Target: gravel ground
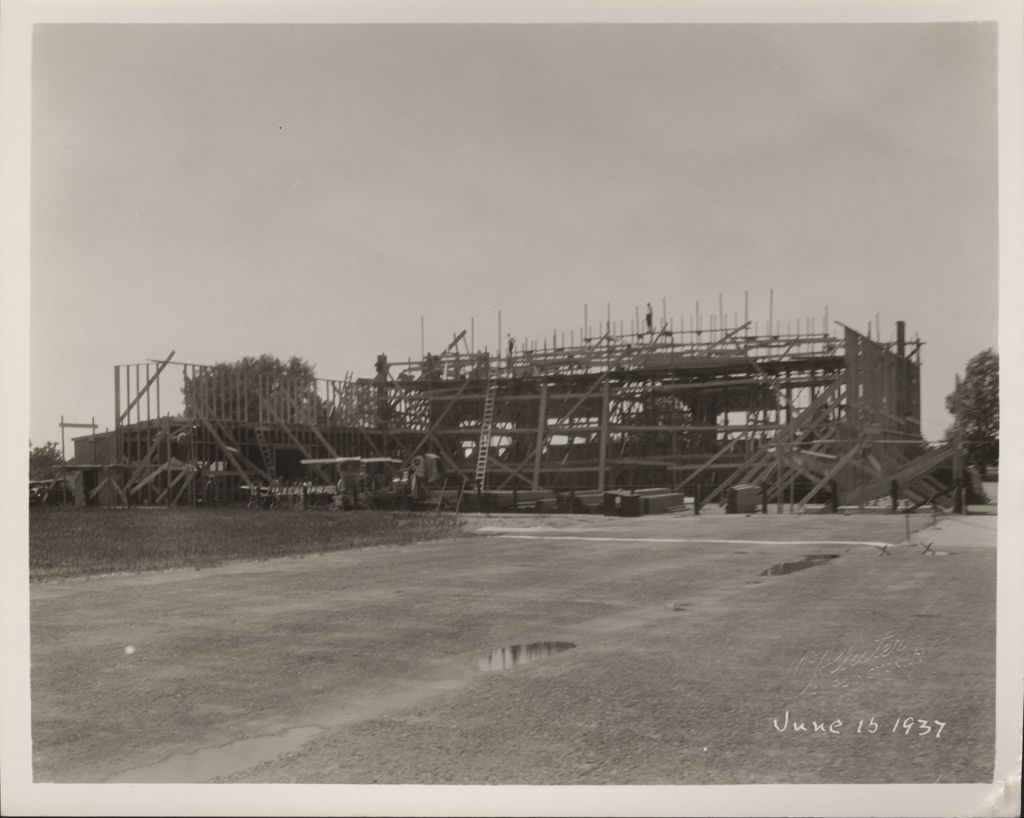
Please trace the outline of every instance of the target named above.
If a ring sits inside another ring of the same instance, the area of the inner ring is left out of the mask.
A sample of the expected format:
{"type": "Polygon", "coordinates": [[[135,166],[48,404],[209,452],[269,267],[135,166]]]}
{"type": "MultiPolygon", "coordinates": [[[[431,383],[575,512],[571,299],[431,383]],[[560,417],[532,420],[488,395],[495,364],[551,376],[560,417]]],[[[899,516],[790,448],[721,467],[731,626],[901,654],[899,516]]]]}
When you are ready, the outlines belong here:
{"type": "MultiPolygon", "coordinates": [[[[55,581],[31,587],[34,768],[36,781],[209,781],[352,783],[652,784],[990,782],[993,764],[995,641],[995,517],[948,521],[913,538],[932,542],[934,556],[904,542],[905,517],[866,516],[538,517],[474,517],[475,533],[463,539],[149,574],[55,581]],[[559,640],[577,647],[508,670],[482,673],[477,664],[493,650],[511,645],[559,640]],[[792,574],[761,574],[774,565],[816,553],[838,557],[792,574]]],[[[914,516],[915,530],[932,521],[914,516]]]]}

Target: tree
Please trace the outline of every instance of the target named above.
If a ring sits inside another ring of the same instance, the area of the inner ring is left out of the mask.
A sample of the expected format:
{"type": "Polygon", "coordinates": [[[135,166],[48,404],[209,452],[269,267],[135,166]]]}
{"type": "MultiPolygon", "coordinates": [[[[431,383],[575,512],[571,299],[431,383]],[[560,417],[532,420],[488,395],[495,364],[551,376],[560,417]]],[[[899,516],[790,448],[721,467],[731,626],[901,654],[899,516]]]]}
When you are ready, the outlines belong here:
{"type": "Polygon", "coordinates": [[[29,458],[30,480],[39,480],[52,479],[59,476],[58,467],[62,465],[63,461],[59,444],[55,442],[48,442],[44,445],[31,448],[29,458]]]}
{"type": "Polygon", "coordinates": [[[248,356],[232,363],[218,363],[187,379],[183,391],[186,416],[214,415],[223,410],[235,417],[247,417],[253,420],[259,417],[261,397],[288,421],[298,420],[301,413],[316,418],[323,407],[316,390],[316,378],[314,365],[294,355],[285,362],[273,356],[265,354],[257,358],[248,356]],[[277,399],[281,395],[288,395],[287,399],[277,399]]]}
{"type": "MultiPolygon", "coordinates": [[[[984,476],[987,465],[998,464],[999,438],[999,355],[990,348],[977,354],[968,362],[961,384],[961,431],[968,463],[976,467],[984,476]]],[[[956,417],[956,390],[946,396],[946,409],[956,417]]],[[[949,432],[956,431],[954,426],[949,432]]]]}

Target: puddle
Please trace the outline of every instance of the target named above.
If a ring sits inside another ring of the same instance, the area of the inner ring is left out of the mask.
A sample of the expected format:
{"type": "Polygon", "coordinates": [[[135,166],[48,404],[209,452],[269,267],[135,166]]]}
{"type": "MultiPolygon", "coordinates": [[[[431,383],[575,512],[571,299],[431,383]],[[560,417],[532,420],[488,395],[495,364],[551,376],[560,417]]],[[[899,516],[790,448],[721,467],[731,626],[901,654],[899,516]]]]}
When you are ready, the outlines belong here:
{"type": "Polygon", "coordinates": [[[517,645],[496,650],[492,652],[486,657],[478,661],[478,668],[482,671],[498,671],[505,670],[541,659],[553,654],[565,651],[575,647],[576,643],[556,641],[557,642],[541,642],[517,645]]]}
{"type": "Polygon", "coordinates": [[[191,753],[175,755],[161,762],[127,771],[112,779],[112,783],[192,783],[206,781],[241,772],[255,765],[288,752],[296,751],[324,730],[318,727],[307,726],[292,729],[278,735],[241,740],[225,746],[204,749],[191,753]]]}
{"type": "Polygon", "coordinates": [[[839,555],[831,554],[822,554],[805,556],[795,560],[778,563],[759,573],[762,576],[788,574],[809,568],[824,564],[833,559],[838,558],[839,555]]]}

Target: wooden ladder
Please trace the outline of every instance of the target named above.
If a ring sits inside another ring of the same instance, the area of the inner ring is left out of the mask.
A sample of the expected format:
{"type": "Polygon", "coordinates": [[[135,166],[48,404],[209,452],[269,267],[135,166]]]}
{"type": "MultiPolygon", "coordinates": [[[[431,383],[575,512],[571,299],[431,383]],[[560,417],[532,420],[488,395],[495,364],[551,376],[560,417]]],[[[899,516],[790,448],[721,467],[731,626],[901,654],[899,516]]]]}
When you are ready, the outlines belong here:
{"type": "Polygon", "coordinates": [[[271,477],[275,476],[273,453],[267,441],[264,431],[260,426],[255,426],[255,434],[265,469],[271,477]]]}
{"type": "Polygon", "coordinates": [[[339,396],[339,407],[343,425],[355,425],[354,412],[353,377],[353,371],[346,371],[343,380],[339,396]]]}
{"type": "Polygon", "coordinates": [[[486,389],[483,415],[479,439],[475,478],[475,483],[478,489],[483,490],[486,474],[487,462],[491,439],[496,388],[496,384],[489,384],[486,389]]]}

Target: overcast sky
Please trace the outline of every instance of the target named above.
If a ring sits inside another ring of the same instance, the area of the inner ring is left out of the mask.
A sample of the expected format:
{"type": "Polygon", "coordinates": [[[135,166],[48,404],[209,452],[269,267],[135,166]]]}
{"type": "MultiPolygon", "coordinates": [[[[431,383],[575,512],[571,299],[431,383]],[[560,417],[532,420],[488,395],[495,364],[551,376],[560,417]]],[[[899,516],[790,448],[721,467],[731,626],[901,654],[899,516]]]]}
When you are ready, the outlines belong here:
{"type": "Polygon", "coordinates": [[[769,288],[775,289],[775,317],[786,323],[829,315],[862,330],[880,313],[885,339],[900,318],[924,340],[923,421],[926,437],[939,437],[950,420],[941,401],[972,354],[997,344],[996,64],[994,23],[836,25],[490,25],[38,26],[34,38],[32,107],[31,430],[33,444],[59,438],[59,417],[113,426],[112,366],[176,353],[179,360],[210,363],[263,353],[307,357],[324,377],[372,376],[374,356],[419,357],[422,314],[428,350],[438,351],[475,316],[477,346],[496,346],[498,308],[504,329],[521,338],[580,328],[586,302],[592,321],[611,313],[628,324],[636,305],[665,299],[674,318],[716,310],[719,292],[730,316],[750,291],[751,318],[767,319],[769,288]]]}

